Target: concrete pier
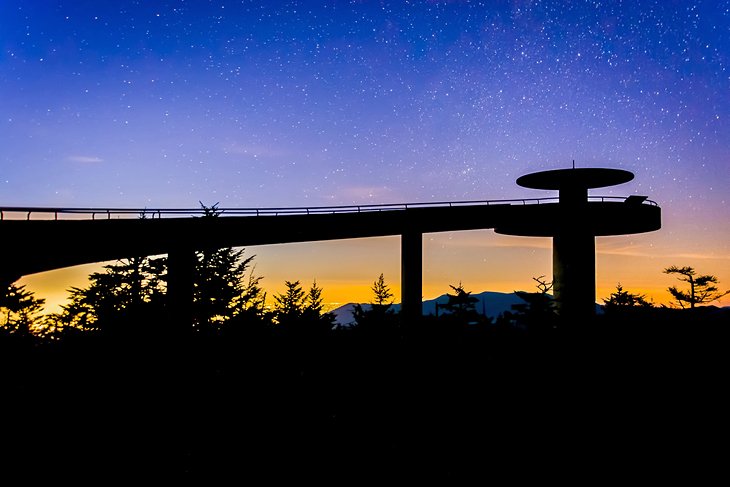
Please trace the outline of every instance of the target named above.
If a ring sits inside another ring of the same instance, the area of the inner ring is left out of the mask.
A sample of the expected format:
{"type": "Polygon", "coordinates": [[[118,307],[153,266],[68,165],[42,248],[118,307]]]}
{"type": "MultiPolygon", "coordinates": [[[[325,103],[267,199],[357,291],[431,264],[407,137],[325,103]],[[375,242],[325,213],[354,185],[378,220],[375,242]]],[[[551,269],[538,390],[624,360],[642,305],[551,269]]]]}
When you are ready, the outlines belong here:
{"type": "Polygon", "coordinates": [[[415,230],[407,230],[401,236],[401,314],[405,322],[409,322],[421,316],[422,310],[422,261],[423,257],[422,244],[422,233],[415,230]]]}

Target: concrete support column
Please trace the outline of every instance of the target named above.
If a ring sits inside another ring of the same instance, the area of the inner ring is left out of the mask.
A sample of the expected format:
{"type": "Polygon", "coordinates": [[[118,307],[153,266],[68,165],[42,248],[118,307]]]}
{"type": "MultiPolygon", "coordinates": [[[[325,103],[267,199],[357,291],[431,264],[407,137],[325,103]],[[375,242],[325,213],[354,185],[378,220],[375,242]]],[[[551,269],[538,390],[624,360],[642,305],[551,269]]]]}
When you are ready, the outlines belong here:
{"type": "Polygon", "coordinates": [[[168,278],[167,297],[168,315],[172,325],[182,328],[191,326],[193,317],[192,311],[193,297],[193,283],[195,263],[195,252],[187,248],[177,248],[171,250],[168,254],[168,278]]]}
{"type": "Polygon", "coordinates": [[[422,243],[422,233],[418,231],[408,230],[401,235],[401,312],[403,321],[407,323],[416,320],[421,317],[422,311],[422,260],[423,256],[422,243]]]}
{"type": "Polygon", "coordinates": [[[595,237],[589,233],[575,230],[561,232],[553,237],[553,290],[559,314],[566,322],[583,321],[590,320],[595,314],[595,296],[596,292],[595,279],[595,237]]]}

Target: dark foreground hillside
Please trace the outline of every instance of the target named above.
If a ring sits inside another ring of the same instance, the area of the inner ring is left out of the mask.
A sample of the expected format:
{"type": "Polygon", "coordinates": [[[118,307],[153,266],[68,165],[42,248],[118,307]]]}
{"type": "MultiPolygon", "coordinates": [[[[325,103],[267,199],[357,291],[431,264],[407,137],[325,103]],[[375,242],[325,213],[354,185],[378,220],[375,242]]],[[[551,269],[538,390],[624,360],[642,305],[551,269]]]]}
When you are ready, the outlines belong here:
{"type": "Polygon", "coordinates": [[[53,345],[42,345],[2,336],[2,471],[31,481],[45,478],[95,481],[193,480],[201,484],[290,481],[382,482],[521,479],[568,480],[655,480],[661,476],[698,480],[723,466],[728,424],[727,376],[730,317],[726,311],[707,308],[692,313],[657,309],[601,317],[574,330],[520,330],[505,324],[468,328],[426,320],[392,331],[341,330],[319,336],[292,337],[269,330],[239,330],[214,337],[75,337],[53,345]]]}

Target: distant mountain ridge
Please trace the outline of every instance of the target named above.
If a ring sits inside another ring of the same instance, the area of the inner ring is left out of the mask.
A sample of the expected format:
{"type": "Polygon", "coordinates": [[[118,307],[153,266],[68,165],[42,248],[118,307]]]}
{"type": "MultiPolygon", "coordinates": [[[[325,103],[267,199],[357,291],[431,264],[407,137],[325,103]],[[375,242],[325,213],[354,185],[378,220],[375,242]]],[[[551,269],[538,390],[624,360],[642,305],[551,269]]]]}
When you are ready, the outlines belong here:
{"type": "MultiPolygon", "coordinates": [[[[494,318],[507,311],[511,311],[514,304],[526,304],[516,293],[508,293],[485,291],[480,293],[470,295],[478,300],[475,304],[475,308],[478,313],[494,318]]],[[[347,303],[331,311],[335,316],[335,323],[341,325],[346,326],[354,323],[353,313],[356,303],[347,303]]],[[[448,294],[443,294],[433,299],[422,301],[422,315],[436,315],[436,305],[442,305],[448,303],[448,294]]],[[[398,312],[401,306],[400,303],[394,303],[391,309],[398,312]]],[[[360,303],[363,309],[367,309],[371,306],[366,303],[360,303]]]]}

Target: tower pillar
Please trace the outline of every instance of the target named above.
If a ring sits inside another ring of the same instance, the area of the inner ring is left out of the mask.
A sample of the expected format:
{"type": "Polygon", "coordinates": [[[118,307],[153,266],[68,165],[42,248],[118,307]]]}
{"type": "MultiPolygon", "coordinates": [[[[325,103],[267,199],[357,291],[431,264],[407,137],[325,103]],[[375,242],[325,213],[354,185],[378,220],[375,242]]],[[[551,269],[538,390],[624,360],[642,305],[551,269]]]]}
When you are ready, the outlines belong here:
{"type": "Polygon", "coordinates": [[[595,212],[590,208],[605,208],[605,202],[588,202],[588,189],[623,184],[633,179],[634,175],[626,170],[602,168],[567,169],[549,170],[525,175],[518,178],[517,184],[524,187],[546,190],[559,190],[559,200],[553,211],[543,217],[543,221],[527,222],[524,226],[515,228],[513,234],[533,236],[551,236],[553,241],[553,291],[558,313],[566,324],[588,322],[594,317],[596,308],[596,271],[595,240],[597,235],[620,234],[613,225],[607,233],[600,221],[596,221],[595,212]]]}
{"type": "Polygon", "coordinates": [[[553,291],[558,313],[569,322],[590,320],[595,314],[596,287],[595,282],[595,237],[588,232],[572,231],[560,231],[553,238],[553,291]]]}
{"type": "Polygon", "coordinates": [[[422,243],[422,232],[408,229],[401,236],[401,313],[404,322],[408,323],[421,317],[422,311],[422,260],[423,256],[422,243]]]}

